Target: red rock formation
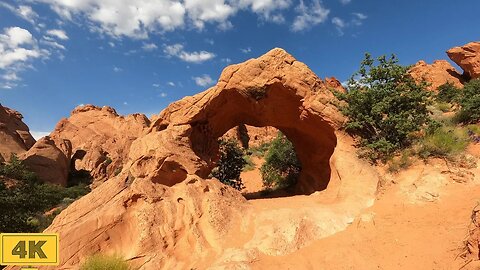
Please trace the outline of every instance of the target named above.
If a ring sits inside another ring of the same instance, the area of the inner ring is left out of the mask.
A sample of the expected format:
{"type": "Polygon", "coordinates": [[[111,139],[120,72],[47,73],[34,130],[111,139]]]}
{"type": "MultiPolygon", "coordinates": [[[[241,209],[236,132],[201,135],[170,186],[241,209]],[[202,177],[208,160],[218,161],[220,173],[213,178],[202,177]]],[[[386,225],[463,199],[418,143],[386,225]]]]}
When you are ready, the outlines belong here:
{"type": "MultiPolygon", "coordinates": [[[[260,252],[270,255],[287,254],[320,237],[324,237],[345,228],[359,210],[371,205],[377,187],[378,177],[368,164],[357,159],[351,138],[337,130],[345,119],[333,105],[335,97],[322,81],[306,66],[281,49],[275,49],[257,59],[225,68],[217,85],[202,93],[181,100],[170,105],[152,123],[148,131],[131,144],[128,163],[124,165],[122,172],[71,205],[58,216],[46,231],[60,233],[60,268],[74,268],[89,255],[97,253],[116,253],[121,255],[135,267],[146,269],[206,269],[216,264],[223,270],[222,263],[247,259],[260,252]],[[302,203],[276,212],[255,212],[239,192],[214,180],[205,180],[214,164],[218,148],[217,139],[230,129],[243,123],[256,126],[273,126],[281,130],[294,144],[304,168],[296,190],[307,194],[324,189],[325,199],[338,198],[335,211],[331,211],[333,202],[323,209],[315,199],[307,205],[302,203]],[[272,222],[280,213],[285,217],[277,222],[272,222]],[[235,253],[235,248],[243,248],[245,253],[235,253]]],[[[57,127],[56,134],[69,131],[73,141],[82,139],[72,135],[74,131],[86,137],[92,132],[73,127],[74,113],[69,122],[65,121],[57,127]]],[[[115,117],[111,112],[96,109],[91,115],[102,113],[115,117]]],[[[238,263],[235,269],[244,267],[238,263]]],[[[105,132],[112,129],[110,124],[105,132]]]]}
{"type": "Polygon", "coordinates": [[[14,110],[4,107],[0,105],[0,161],[10,159],[11,154],[19,154],[23,153],[33,146],[35,142],[34,138],[30,134],[28,126],[22,122],[23,116],[18,112],[14,110]]]}
{"type": "Polygon", "coordinates": [[[246,125],[240,125],[231,129],[226,133],[222,136],[227,139],[231,138],[235,139],[240,142],[243,147],[246,148],[257,147],[265,143],[271,142],[278,134],[278,129],[271,127],[257,127],[246,125]]]}
{"type": "Polygon", "coordinates": [[[341,83],[341,82],[334,77],[328,77],[324,80],[327,87],[328,88],[332,89],[341,93],[345,93],[347,92],[346,90],[341,83]]]}
{"type": "Polygon", "coordinates": [[[335,99],[333,94],[322,81],[304,64],[298,61],[281,49],[275,49],[258,59],[253,59],[241,64],[229,66],[223,72],[217,85],[202,93],[181,100],[172,104],[161,113],[158,119],[153,123],[148,134],[134,142],[129,157],[133,162],[130,172],[135,178],[145,178],[167,185],[172,185],[183,181],[188,174],[207,178],[211,170],[215,165],[215,160],[218,149],[217,139],[230,129],[241,124],[257,126],[273,126],[282,131],[294,144],[303,167],[297,189],[302,192],[309,193],[326,188],[330,177],[329,159],[333,152],[336,144],[334,129],[342,123],[343,117],[329,101],[335,99]]]}
{"type": "Polygon", "coordinates": [[[474,79],[480,78],[480,42],[472,42],[460,47],[455,47],[447,51],[448,56],[457,64],[463,69],[465,73],[469,78],[474,79]]]}
{"type": "Polygon", "coordinates": [[[418,82],[420,82],[423,80],[430,84],[428,89],[432,91],[437,91],[437,88],[442,85],[447,83],[451,83],[459,88],[463,88],[463,79],[461,75],[448,61],[444,60],[436,60],[432,64],[428,64],[424,61],[419,61],[411,68],[409,72],[414,79],[418,82]]]}
{"type": "Polygon", "coordinates": [[[87,105],[76,108],[68,119],[64,119],[59,122],[50,136],[54,140],[60,145],[65,140],[71,141],[72,147],[72,153],[66,156],[74,158],[75,169],[89,171],[94,179],[94,185],[98,185],[105,180],[119,173],[126,161],[129,149],[132,142],[143,133],[150,123],[148,119],[142,114],[136,114],[125,116],[119,116],[113,108],[107,107],[102,108],[91,105],[87,105]]]}
{"type": "MultiPolygon", "coordinates": [[[[31,171],[35,172],[39,179],[43,182],[65,186],[67,185],[68,176],[70,164],[70,160],[61,149],[58,148],[54,141],[47,136],[37,141],[33,147],[28,151],[20,156],[20,158],[31,171]]],[[[63,146],[67,152],[71,151],[71,145],[69,150],[69,142],[63,142],[63,146]]]]}

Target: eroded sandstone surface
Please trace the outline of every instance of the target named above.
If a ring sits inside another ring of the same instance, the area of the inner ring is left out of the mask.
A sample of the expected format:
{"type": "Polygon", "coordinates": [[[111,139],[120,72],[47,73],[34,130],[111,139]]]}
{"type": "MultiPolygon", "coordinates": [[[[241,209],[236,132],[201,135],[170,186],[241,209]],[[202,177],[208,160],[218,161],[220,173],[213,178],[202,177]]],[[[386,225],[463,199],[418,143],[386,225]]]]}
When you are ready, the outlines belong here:
{"type": "MultiPolygon", "coordinates": [[[[64,210],[46,231],[59,233],[61,241],[60,254],[62,268],[75,267],[88,256],[97,253],[119,254],[134,266],[144,269],[168,269],[243,268],[262,254],[268,256],[286,255],[307,245],[313,241],[333,234],[346,228],[361,210],[373,204],[379,178],[375,170],[367,163],[357,158],[353,140],[339,129],[344,119],[335,106],[337,101],[332,92],[309,68],[282,49],[274,49],[259,58],[225,68],[217,84],[206,91],[173,103],[160,113],[144,131],[144,122],[137,127],[138,136],[128,149],[117,152],[118,156],[128,155],[128,159],[117,176],[109,174],[109,180],[64,210]],[[304,168],[296,187],[298,195],[293,201],[288,198],[254,202],[245,200],[239,192],[207,177],[214,165],[218,147],[217,139],[230,129],[241,124],[256,126],[272,126],[282,131],[294,145],[304,168]],[[274,212],[267,206],[273,202],[277,203],[274,212]]],[[[92,126],[94,122],[91,118],[83,116],[82,125],[75,124],[75,113],[67,120],[62,121],[52,135],[53,140],[68,137],[74,150],[92,149],[92,146],[78,145],[102,136],[92,126]],[[57,134],[68,134],[72,135],[62,137],[57,134]]],[[[112,119],[118,118],[110,109],[89,108],[83,109],[93,115],[104,114],[112,119]]],[[[114,130],[111,124],[106,127],[97,126],[106,132],[114,130]]],[[[101,148],[115,141],[102,142],[101,148]]]]}
{"type": "Polygon", "coordinates": [[[4,107],[0,105],[0,162],[4,160],[8,161],[12,153],[15,154],[20,154],[25,152],[33,146],[35,142],[35,140],[30,133],[27,125],[22,121],[23,117],[20,113],[14,110],[4,107]]]}
{"type": "Polygon", "coordinates": [[[98,107],[91,105],[86,105],[75,108],[69,118],[63,119],[59,122],[50,136],[57,144],[61,144],[66,140],[71,142],[71,153],[65,153],[72,162],[72,169],[79,170],[85,170],[91,173],[94,181],[94,187],[116,174],[119,174],[126,162],[131,143],[139,137],[146,130],[150,123],[149,119],[143,114],[134,114],[126,116],[119,116],[113,108],[107,107],[98,107]]]}
{"type": "Polygon", "coordinates": [[[430,84],[427,88],[432,91],[436,91],[438,87],[449,82],[458,88],[463,88],[464,80],[461,75],[448,61],[444,60],[435,60],[432,64],[428,64],[424,61],[419,61],[411,68],[409,72],[414,79],[418,82],[423,80],[430,84]]]}
{"type": "Polygon", "coordinates": [[[453,48],[447,51],[448,56],[457,64],[462,68],[467,76],[471,79],[475,79],[480,78],[480,42],[472,42],[462,46],[453,48]]]}

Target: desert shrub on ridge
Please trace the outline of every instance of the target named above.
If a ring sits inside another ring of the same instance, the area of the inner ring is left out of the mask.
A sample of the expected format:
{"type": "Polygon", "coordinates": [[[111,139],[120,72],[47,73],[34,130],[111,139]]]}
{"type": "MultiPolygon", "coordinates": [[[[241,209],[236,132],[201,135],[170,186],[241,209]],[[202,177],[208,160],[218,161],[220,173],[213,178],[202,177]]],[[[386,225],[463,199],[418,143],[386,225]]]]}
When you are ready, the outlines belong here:
{"type": "Polygon", "coordinates": [[[393,55],[389,58],[382,56],[375,60],[368,53],[361,63],[360,70],[352,76],[348,84],[348,94],[335,94],[347,103],[340,109],[348,118],[345,128],[348,132],[357,135],[360,139],[360,145],[363,149],[362,155],[374,161],[388,159],[397,151],[407,147],[413,143],[414,139],[412,134],[421,130],[430,120],[429,111],[427,106],[431,104],[431,95],[426,89],[426,83],[418,83],[408,74],[409,66],[398,65],[398,59],[393,55]]]}

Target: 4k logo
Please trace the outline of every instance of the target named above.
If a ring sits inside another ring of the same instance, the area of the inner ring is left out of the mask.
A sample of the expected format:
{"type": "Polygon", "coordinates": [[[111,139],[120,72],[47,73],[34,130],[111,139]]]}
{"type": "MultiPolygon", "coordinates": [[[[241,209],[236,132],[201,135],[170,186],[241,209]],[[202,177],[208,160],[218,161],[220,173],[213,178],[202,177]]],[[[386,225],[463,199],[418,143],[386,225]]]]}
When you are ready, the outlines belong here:
{"type": "Polygon", "coordinates": [[[0,265],[58,265],[59,261],[58,252],[58,234],[41,234],[0,234],[0,265]]]}

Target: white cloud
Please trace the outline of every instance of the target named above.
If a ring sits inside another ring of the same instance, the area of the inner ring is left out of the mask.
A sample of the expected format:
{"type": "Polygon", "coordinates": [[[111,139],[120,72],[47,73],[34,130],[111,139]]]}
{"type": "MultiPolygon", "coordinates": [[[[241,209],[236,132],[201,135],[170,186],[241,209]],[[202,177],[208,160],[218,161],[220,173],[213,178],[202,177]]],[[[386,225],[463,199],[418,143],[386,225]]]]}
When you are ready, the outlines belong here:
{"type": "Polygon", "coordinates": [[[226,63],[230,63],[233,61],[229,58],[222,58],[221,61],[226,63]]]}
{"type": "Polygon", "coordinates": [[[170,81],[170,82],[167,83],[169,86],[174,87],[176,86],[175,83],[170,81]]]}
{"type": "Polygon", "coordinates": [[[122,72],[123,70],[123,69],[116,66],[114,66],[113,69],[114,72],[119,73],[117,72],[122,72]]]}
{"type": "Polygon", "coordinates": [[[300,0],[300,4],[294,10],[299,14],[295,18],[291,29],[296,32],[308,29],[318,24],[322,23],[326,21],[330,12],[330,10],[324,7],[320,0],[313,0],[312,6],[306,6],[303,0],[300,0]]]}
{"type": "Polygon", "coordinates": [[[35,24],[35,20],[39,17],[38,15],[30,6],[22,5],[15,7],[9,4],[2,2],[0,2],[0,7],[3,7],[7,9],[13,13],[17,16],[27,21],[32,24],[35,24]]]}
{"type": "Polygon", "coordinates": [[[163,92],[158,95],[158,96],[162,98],[163,98],[167,97],[167,93],[163,92]]]}
{"type": "Polygon", "coordinates": [[[30,131],[30,133],[34,139],[38,141],[40,139],[46,136],[50,135],[50,132],[38,131],[30,131]]]}
{"type": "Polygon", "coordinates": [[[160,84],[152,84],[153,87],[158,88],[160,87],[160,84]]]}
{"type": "Polygon", "coordinates": [[[193,77],[193,79],[198,86],[205,87],[213,85],[215,83],[214,81],[209,75],[205,74],[204,75],[197,77],[193,77]]]}
{"type": "Polygon", "coordinates": [[[213,59],[216,55],[213,53],[205,51],[200,51],[188,52],[184,50],[184,46],[181,44],[172,44],[174,45],[169,45],[164,47],[164,52],[167,56],[172,57],[174,56],[186,62],[195,63],[200,63],[213,59]]]}
{"type": "Polygon", "coordinates": [[[352,0],[340,0],[341,4],[346,5],[350,3],[351,3],[352,0]]]}
{"type": "Polygon", "coordinates": [[[10,89],[18,85],[16,82],[22,80],[18,77],[18,73],[32,67],[30,61],[40,58],[48,58],[50,53],[47,50],[39,48],[37,41],[28,30],[18,27],[11,27],[3,29],[3,33],[0,33],[0,73],[1,77],[0,84],[0,88],[5,88],[10,89]]]}
{"type": "Polygon", "coordinates": [[[158,46],[156,44],[152,43],[144,43],[142,47],[143,50],[148,51],[152,51],[158,49],[158,46]]]}
{"type": "MultiPolygon", "coordinates": [[[[208,24],[216,25],[221,30],[227,30],[233,27],[230,19],[240,11],[245,10],[256,14],[261,20],[276,23],[282,23],[286,21],[283,12],[291,7],[296,0],[33,0],[47,5],[64,20],[76,21],[80,19],[85,19],[90,30],[117,37],[125,36],[140,39],[147,39],[151,33],[162,33],[179,29],[191,28],[202,29],[208,24]]],[[[323,15],[312,11],[311,16],[316,17],[323,15]]],[[[309,20],[314,22],[313,18],[309,20]]]]}
{"type": "Polygon", "coordinates": [[[367,19],[368,17],[368,16],[362,13],[352,13],[353,18],[352,19],[352,24],[359,26],[363,24],[363,21],[367,19]]]}
{"type": "Polygon", "coordinates": [[[334,17],[333,19],[332,17],[332,23],[334,24],[340,35],[342,35],[344,34],[343,30],[347,25],[345,21],[338,17],[334,17]]]}
{"type": "Polygon", "coordinates": [[[247,54],[248,54],[252,51],[251,47],[246,47],[248,48],[242,48],[240,49],[242,53],[247,54]]]}
{"type": "Polygon", "coordinates": [[[56,29],[51,29],[46,32],[47,36],[53,37],[57,38],[61,40],[68,40],[69,38],[64,30],[56,29]]]}

